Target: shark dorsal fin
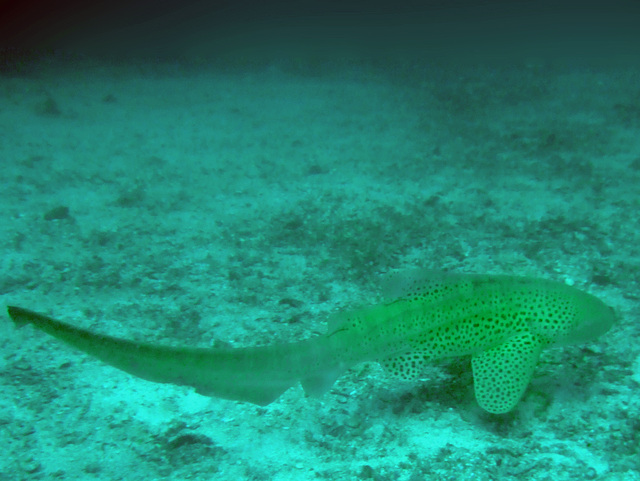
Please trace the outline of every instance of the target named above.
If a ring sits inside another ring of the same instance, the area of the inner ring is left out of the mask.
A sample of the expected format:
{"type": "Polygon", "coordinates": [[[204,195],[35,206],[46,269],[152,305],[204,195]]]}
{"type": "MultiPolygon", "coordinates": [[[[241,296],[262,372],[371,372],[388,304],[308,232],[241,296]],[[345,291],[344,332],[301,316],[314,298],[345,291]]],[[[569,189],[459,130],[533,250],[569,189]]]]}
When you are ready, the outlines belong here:
{"type": "Polygon", "coordinates": [[[381,288],[385,301],[393,301],[399,299],[405,299],[409,300],[416,299],[432,301],[436,301],[451,295],[460,296],[466,285],[472,288],[474,280],[481,277],[476,276],[419,268],[388,273],[382,278],[381,288]]]}

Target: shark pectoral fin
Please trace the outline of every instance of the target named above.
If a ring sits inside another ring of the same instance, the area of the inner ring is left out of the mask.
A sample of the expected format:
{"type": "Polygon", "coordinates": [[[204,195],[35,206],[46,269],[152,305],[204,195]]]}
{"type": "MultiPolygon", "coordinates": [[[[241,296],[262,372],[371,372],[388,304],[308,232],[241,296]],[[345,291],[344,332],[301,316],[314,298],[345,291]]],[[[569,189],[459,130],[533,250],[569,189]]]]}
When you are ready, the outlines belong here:
{"type": "Polygon", "coordinates": [[[427,363],[423,352],[418,351],[416,352],[408,352],[401,355],[396,355],[385,358],[379,361],[387,373],[397,379],[406,380],[417,380],[421,375],[427,363]]]}
{"type": "Polygon", "coordinates": [[[531,379],[542,349],[542,344],[535,336],[527,332],[514,337],[503,343],[493,348],[474,355],[472,359],[472,366],[476,399],[481,407],[491,413],[499,414],[508,412],[514,408],[522,396],[531,379]]]}

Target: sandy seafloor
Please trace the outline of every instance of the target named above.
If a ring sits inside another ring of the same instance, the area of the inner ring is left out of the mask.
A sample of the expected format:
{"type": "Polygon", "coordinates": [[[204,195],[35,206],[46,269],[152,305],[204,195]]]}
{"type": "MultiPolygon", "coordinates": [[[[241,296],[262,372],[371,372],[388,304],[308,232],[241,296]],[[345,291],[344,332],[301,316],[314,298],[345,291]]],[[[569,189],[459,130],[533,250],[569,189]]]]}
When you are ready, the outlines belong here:
{"type": "Polygon", "coordinates": [[[28,327],[17,331],[4,312],[0,330],[0,480],[360,480],[640,480],[640,222],[640,67],[605,65],[566,65],[532,61],[492,67],[285,60],[279,61],[196,64],[41,63],[28,72],[0,77],[0,246],[0,301],[42,311],[95,331],[141,340],[206,347],[218,339],[240,346],[299,340],[323,332],[330,313],[380,301],[379,278],[384,272],[418,266],[459,272],[510,273],[565,281],[599,296],[620,313],[620,323],[596,342],[545,351],[529,390],[514,412],[500,416],[485,414],[474,401],[468,358],[436,362],[419,383],[390,380],[375,362],[348,371],[322,399],[307,398],[298,385],[267,407],[203,397],[186,388],[145,382],[97,362],[28,327]]]}

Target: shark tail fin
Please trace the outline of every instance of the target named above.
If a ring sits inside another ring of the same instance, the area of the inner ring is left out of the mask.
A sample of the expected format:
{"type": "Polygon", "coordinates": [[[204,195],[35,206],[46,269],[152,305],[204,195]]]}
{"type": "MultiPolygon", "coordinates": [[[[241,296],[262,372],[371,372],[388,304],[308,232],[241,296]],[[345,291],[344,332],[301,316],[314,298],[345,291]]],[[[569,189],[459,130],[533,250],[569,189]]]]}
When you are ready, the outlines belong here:
{"type": "Polygon", "coordinates": [[[194,387],[199,394],[252,403],[263,406],[272,402],[306,375],[310,376],[302,381],[306,391],[312,395],[319,395],[327,390],[340,374],[337,370],[312,374],[303,367],[310,364],[308,357],[309,350],[313,348],[315,341],[310,340],[297,343],[243,348],[197,348],[159,345],[128,340],[95,333],[20,307],[10,306],[7,312],[17,326],[32,324],[38,329],[112,366],[146,380],[161,383],[167,383],[194,387]],[[300,369],[291,369],[292,366],[304,366],[300,369]]]}

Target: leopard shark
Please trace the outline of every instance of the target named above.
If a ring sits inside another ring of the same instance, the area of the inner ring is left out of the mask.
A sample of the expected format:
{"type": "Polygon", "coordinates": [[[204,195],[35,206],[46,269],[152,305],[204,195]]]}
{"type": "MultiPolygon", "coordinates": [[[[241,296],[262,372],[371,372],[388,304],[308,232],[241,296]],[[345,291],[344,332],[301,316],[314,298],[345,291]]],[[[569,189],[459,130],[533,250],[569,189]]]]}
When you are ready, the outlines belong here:
{"type": "Polygon", "coordinates": [[[22,307],[8,306],[8,314],[18,327],[28,324],[112,366],[145,380],[193,387],[199,394],[267,406],[299,381],[307,395],[318,396],[324,394],[347,369],[364,362],[379,362],[394,378],[418,380],[429,362],[450,357],[470,356],[475,394],[478,404],[486,411],[496,414],[507,413],[515,408],[530,382],[542,351],[546,348],[594,340],[609,330],[616,320],[614,310],[594,296],[566,284],[544,279],[506,275],[460,274],[418,270],[388,276],[385,282],[385,300],[381,303],[340,313],[330,318],[326,334],[295,342],[249,347],[203,347],[173,346],[134,341],[93,332],[22,307]]]}

